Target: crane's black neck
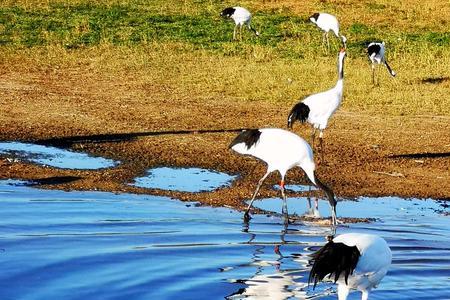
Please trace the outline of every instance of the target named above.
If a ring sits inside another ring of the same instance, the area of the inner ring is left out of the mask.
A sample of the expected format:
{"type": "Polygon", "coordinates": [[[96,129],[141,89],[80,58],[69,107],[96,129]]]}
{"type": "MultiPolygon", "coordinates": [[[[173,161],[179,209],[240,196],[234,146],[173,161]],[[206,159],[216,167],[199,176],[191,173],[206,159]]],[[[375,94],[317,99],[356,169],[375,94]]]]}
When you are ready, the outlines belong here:
{"type": "Polygon", "coordinates": [[[333,191],[327,186],[323,183],[315,176],[315,181],[318,187],[324,191],[329,201],[335,212],[337,202],[335,199],[335,197],[333,191]]]}
{"type": "Polygon", "coordinates": [[[341,56],[342,55],[339,55],[338,70],[338,80],[343,80],[344,78],[344,61],[345,55],[341,56]]]}

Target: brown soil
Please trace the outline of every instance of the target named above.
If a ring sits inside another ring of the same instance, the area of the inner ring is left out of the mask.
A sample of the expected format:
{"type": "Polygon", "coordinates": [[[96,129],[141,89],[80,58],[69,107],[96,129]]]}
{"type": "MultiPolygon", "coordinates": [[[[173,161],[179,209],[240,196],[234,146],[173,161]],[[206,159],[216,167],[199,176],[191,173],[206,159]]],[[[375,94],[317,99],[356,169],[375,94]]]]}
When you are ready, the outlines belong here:
{"type": "MultiPolygon", "coordinates": [[[[261,102],[244,102],[225,98],[206,98],[201,95],[179,95],[175,93],[168,99],[161,95],[171,95],[166,86],[143,83],[134,78],[107,78],[94,74],[86,74],[79,70],[55,70],[27,72],[5,70],[0,73],[0,139],[32,141],[42,140],[122,161],[117,168],[95,171],[62,170],[7,160],[4,156],[0,161],[0,178],[9,178],[41,180],[43,187],[71,190],[99,190],[164,195],[184,200],[198,201],[207,205],[243,208],[245,199],[250,197],[258,180],[265,172],[264,164],[252,158],[239,156],[228,149],[228,145],[237,133],[233,128],[286,127],[286,117],[291,107],[261,102]],[[157,166],[195,166],[241,175],[230,187],[211,192],[187,193],[136,188],[129,185],[134,177],[142,175],[146,169],[157,166]]],[[[325,132],[325,162],[318,166],[316,175],[333,188],[338,198],[348,198],[360,196],[392,196],[444,199],[450,198],[450,118],[446,116],[388,116],[349,112],[343,106],[333,118],[325,132]]],[[[272,174],[261,191],[261,197],[277,196],[277,192],[270,187],[279,181],[278,174],[272,174]]],[[[288,173],[287,184],[307,183],[301,170],[293,170],[288,173]]],[[[310,127],[296,124],[293,129],[300,135],[309,139],[310,127]]]]}

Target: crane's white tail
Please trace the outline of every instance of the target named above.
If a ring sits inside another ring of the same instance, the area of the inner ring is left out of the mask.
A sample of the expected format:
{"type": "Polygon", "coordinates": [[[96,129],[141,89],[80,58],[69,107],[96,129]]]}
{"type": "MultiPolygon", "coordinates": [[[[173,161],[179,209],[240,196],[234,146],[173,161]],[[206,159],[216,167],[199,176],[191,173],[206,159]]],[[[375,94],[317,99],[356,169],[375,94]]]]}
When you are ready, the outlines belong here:
{"type": "Polygon", "coordinates": [[[387,62],[386,60],[384,63],[388,70],[391,76],[395,77],[396,75],[396,74],[391,68],[387,62]]]}
{"type": "Polygon", "coordinates": [[[313,265],[309,275],[308,284],[313,283],[315,288],[316,284],[328,275],[330,276],[334,275],[334,283],[338,280],[342,272],[347,285],[349,275],[352,274],[358,262],[360,256],[360,252],[356,246],[348,246],[343,243],[335,243],[331,240],[316,252],[312,254],[313,265]]]}
{"type": "Polygon", "coordinates": [[[288,117],[288,128],[292,128],[293,123],[297,120],[298,120],[302,123],[306,122],[309,116],[310,110],[310,109],[305,103],[301,102],[298,102],[292,109],[288,117]]]}

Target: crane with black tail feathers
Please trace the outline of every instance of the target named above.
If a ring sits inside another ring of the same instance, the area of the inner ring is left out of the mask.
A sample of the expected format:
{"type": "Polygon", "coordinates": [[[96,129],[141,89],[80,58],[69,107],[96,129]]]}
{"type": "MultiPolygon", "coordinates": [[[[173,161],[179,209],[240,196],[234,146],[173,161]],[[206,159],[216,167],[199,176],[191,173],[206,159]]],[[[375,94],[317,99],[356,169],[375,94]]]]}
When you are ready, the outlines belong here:
{"type": "Polygon", "coordinates": [[[329,120],[334,113],[339,107],[342,101],[344,81],[344,61],[346,54],[345,48],[342,48],[338,55],[338,79],[334,87],[326,91],[311,95],[294,105],[288,116],[287,126],[292,129],[293,123],[298,120],[302,123],[307,122],[312,125],[311,144],[314,149],[315,132],[318,128],[319,134],[321,158],[322,162],[324,160],[323,139],[323,132],[327,126],[329,120]]]}
{"type": "Polygon", "coordinates": [[[333,191],[319,180],[315,174],[315,165],[313,157],[313,152],[309,144],[303,139],[297,135],[287,130],[275,128],[266,128],[262,129],[251,129],[243,131],[233,140],[228,147],[240,154],[249,155],[264,161],[267,165],[267,171],[259,181],[244,215],[244,222],[250,221],[249,211],[263,183],[270,173],[274,171],[278,171],[281,177],[280,186],[281,194],[283,202],[282,211],[285,217],[285,223],[288,224],[288,215],[285,188],[285,176],[287,171],[297,166],[301,168],[312,183],[323,191],[326,195],[330,204],[332,225],[335,227],[337,223],[336,212],[336,202],[333,191]]]}
{"type": "Polygon", "coordinates": [[[244,25],[248,27],[249,30],[253,31],[256,36],[259,36],[259,32],[252,27],[251,24],[252,15],[251,14],[246,8],[235,6],[237,7],[229,7],[224,9],[221,13],[221,17],[228,18],[232,19],[235,23],[235,25],[233,33],[233,40],[236,40],[236,36],[237,30],[239,27],[239,31],[241,38],[242,36],[242,28],[244,25]]]}
{"type": "Polygon", "coordinates": [[[375,84],[375,64],[384,64],[386,67],[389,73],[392,77],[396,77],[396,74],[389,65],[385,57],[385,43],[383,42],[371,42],[367,47],[367,52],[370,62],[371,60],[372,76],[372,82],[374,86],[375,84]]]}
{"type": "Polygon", "coordinates": [[[362,292],[362,300],[367,300],[369,296],[370,291],[377,286],[386,274],[391,263],[392,259],[392,254],[388,245],[384,239],[378,236],[370,234],[354,233],[346,233],[333,238],[328,236],[328,242],[320,249],[316,252],[312,254],[313,265],[309,276],[308,283],[313,283],[315,288],[316,284],[327,277],[338,284],[338,300],[346,300],[351,290],[358,290],[362,292]]]}
{"type": "Polygon", "coordinates": [[[339,34],[339,23],[336,17],[330,14],[326,13],[315,13],[309,17],[310,21],[319,27],[323,32],[324,30],[322,44],[324,44],[326,39],[327,47],[328,52],[330,48],[328,34],[331,30],[339,40],[340,39],[344,48],[346,48],[346,42],[347,40],[345,36],[339,34]]]}

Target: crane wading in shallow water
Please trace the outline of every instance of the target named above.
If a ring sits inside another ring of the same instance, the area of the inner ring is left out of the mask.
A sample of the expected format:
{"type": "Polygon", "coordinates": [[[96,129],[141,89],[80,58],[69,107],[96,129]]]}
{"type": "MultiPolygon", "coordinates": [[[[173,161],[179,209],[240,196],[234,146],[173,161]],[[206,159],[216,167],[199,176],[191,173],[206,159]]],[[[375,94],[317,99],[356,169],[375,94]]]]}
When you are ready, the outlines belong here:
{"type": "Polygon", "coordinates": [[[329,236],[328,243],[316,252],[312,254],[313,265],[309,276],[308,283],[314,282],[314,287],[327,276],[338,284],[338,300],[346,300],[351,290],[355,289],[362,292],[361,300],[367,300],[369,296],[370,291],[378,285],[387,272],[392,260],[392,256],[390,248],[384,239],[376,235],[359,233],[346,233],[333,238],[329,236]]]}
{"type": "Polygon", "coordinates": [[[309,144],[303,139],[297,135],[287,130],[275,128],[265,128],[263,129],[254,129],[246,130],[239,134],[231,143],[228,147],[240,154],[249,155],[264,161],[267,165],[267,171],[258,183],[249,205],[244,215],[244,221],[248,222],[250,218],[249,211],[264,181],[271,172],[278,171],[281,177],[280,186],[283,203],[282,211],[285,217],[285,223],[288,224],[288,218],[287,205],[285,191],[285,176],[288,170],[297,166],[301,168],[312,183],[325,192],[329,202],[331,211],[331,220],[333,227],[337,224],[336,211],[336,202],[333,191],[316,177],[315,172],[315,165],[313,157],[313,152],[309,144]]]}
{"type": "Polygon", "coordinates": [[[235,21],[235,25],[233,33],[233,40],[236,40],[236,34],[238,26],[239,28],[240,36],[242,39],[242,27],[245,25],[252,31],[254,32],[256,36],[259,36],[259,32],[254,29],[251,25],[251,19],[252,17],[250,12],[246,9],[242,7],[228,7],[223,10],[220,15],[225,18],[229,18],[235,21]]]}
{"type": "Polygon", "coordinates": [[[312,125],[311,144],[314,149],[314,142],[316,129],[320,130],[319,138],[320,142],[319,146],[321,154],[321,160],[324,161],[323,138],[323,132],[327,126],[329,119],[339,107],[341,103],[343,95],[344,73],[344,59],[346,55],[346,51],[343,47],[338,54],[338,79],[336,85],[332,88],[326,91],[311,95],[294,105],[289,114],[287,123],[288,127],[292,129],[293,123],[297,120],[302,123],[307,122],[312,125]]]}
{"type": "Polygon", "coordinates": [[[392,77],[396,77],[396,74],[391,68],[387,62],[385,58],[385,44],[384,42],[378,43],[380,42],[373,42],[368,45],[367,49],[367,53],[370,61],[371,61],[372,75],[372,84],[375,85],[375,64],[384,64],[386,67],[389,73],[392,77]]]}
{"type": "Polygon", "coordinates": [[[326,13],[315,13],[309,17],[310,21],[319,27],[323,32],[324,30],[322,44],[324,44],[326,39],[327,46],[328,52],[330,49],[328,34],[331,30],[339,40],[340,39],[344,48],[346,48],[346,42],[347,40],[345,36],[339,34],[339,25],[338,21],[336,17],[330,14],[326,13]]]}

